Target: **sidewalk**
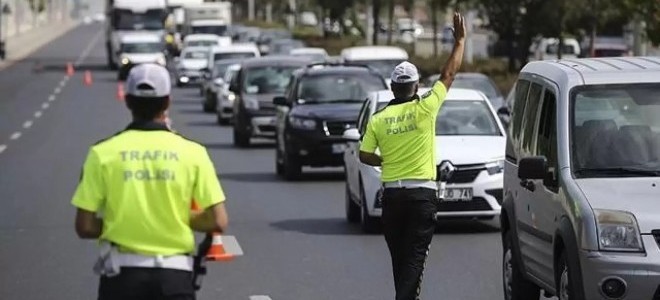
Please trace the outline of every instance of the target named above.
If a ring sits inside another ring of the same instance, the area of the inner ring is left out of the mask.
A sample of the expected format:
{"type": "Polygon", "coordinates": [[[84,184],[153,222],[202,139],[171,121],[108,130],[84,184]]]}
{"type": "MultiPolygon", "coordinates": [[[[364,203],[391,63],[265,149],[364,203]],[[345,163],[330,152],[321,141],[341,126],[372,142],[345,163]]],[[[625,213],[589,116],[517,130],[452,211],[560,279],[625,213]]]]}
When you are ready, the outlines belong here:
{"type": "Polygon", "coordinates": [[[34,28],[7,39],[6,44],[7,58],[0,62],[0,71],[23,59],[42,47],[73,29],[79,25],[79,23],[75,21],[64,21],[66,22],[61,22],[55,26],[43,26],[36,28],[34,28]]]}

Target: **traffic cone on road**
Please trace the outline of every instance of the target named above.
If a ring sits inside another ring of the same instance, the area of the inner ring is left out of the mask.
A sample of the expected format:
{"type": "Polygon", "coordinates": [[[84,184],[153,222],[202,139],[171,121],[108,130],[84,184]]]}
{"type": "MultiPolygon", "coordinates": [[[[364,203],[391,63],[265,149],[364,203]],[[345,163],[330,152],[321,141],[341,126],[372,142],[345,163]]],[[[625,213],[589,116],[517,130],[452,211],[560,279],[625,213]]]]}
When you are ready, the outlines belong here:
{"type": "Polygon", "coordinates": [[[74,75],[75,71],[72,63],[70,62],[68,62],[66,68],[66,75],[69,76],[69,77],[74,75]]]}
{"type": "Polygon", "coordinates": [[[125,97],[124,86],[123,82],[119,82],[117,86],[116,99],[119,101],[124,101],[125,97]]]}
{"type": "Polygon", "coordinates": [[[85,85],[87,86],[91,86],[93,84],[93,80],[92,75],[90,71],[85,71],[84,75],[84,79],[83,80],[85,85]]]}
{"type": "Polygon", "coordinates": [[[227,252],[223,243],[223,236],[218,233],[213,233],[213,237],[211,246],[207,252],[206,259],[210,261],[229,261],[234,259],[234,255],[227,252]]]}

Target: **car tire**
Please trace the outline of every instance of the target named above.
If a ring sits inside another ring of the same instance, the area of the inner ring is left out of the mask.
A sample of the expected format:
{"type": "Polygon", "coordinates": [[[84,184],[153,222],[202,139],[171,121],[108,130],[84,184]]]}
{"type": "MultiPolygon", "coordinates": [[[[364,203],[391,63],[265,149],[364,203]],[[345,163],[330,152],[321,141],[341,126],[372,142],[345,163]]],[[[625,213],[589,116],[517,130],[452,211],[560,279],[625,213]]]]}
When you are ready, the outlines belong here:
{"type": "Polygon", "coordinates": [[[361,218],[361,214],[360,207],[355,201],[352,196],[350,192],[349,186],[346,180],[345,189],[345,206],[346,218],[349,223],[356,223],[360,222],[361,218]]]}
{"type": "Polygon", "coordinates": [[[522,300],[539,299],[540,295],[540,288],[535,284],[527,279],[522,271],[522,267],[513,251],[513,242],[510,229],[505,234],[503,246],[503,262],[502,273],[504,297],[505,300],[522,300]]]}
{"type": "Polygon", "coordinates": [[[231,121],[227,118],[223,118],[218,112],[217,117],[217,123],[220,125],[225,126],[229,124],[230,122],[231,121]]]}
{"type": "Polygon", "coordinates": [[[558,260],[556,269],[557,287],[557,298],[560,300],[568,300],[583,299],[582,293],[578,290],[580,286],[577,280],[576,267],[569,260],[567,255],[565,251],[563,251],[558,260]]]}
{"type": "Polygon", "coordinates": [[[176,85],[176,87],[181,88],[185,85],[180,81],[177,80],[176,85]]]}
{"type": "Polygon", "coordinates": [[[302,174],[302,166],[298,158],[294,154],[284,153],[283,154],[284,161],[283,166],[283,174],[286,180],[291,181],[296,181],[300,179],[302,174]]]}
{"type": "Polygon", "coordinates": [[[279,142],[278,144],[277,139],[276,137],[275,156],[275,165],[276,173],[279,177],[280,176],[284,175],[284,167],[282,162],[282,157],[281,152],[279,149],[279,142]]]}
{"type": "Polygon", "coordinates": [[[243,148],[249,147],[250,145],[250,139],[249,135],[246,134],[240,130],[236,128],[236,126],[235,125],[233,132],[233,139],[234,145],[243,148]]]}
{"type": "Polygon", "coordinates": [[[367,205],[364,189],[362,183],[360,183],[361,211],[361,225],[363,232],[368,233],[378,233],[381,228],[381,219],[378,217],[373,217],[368,214],[367,205]]]}

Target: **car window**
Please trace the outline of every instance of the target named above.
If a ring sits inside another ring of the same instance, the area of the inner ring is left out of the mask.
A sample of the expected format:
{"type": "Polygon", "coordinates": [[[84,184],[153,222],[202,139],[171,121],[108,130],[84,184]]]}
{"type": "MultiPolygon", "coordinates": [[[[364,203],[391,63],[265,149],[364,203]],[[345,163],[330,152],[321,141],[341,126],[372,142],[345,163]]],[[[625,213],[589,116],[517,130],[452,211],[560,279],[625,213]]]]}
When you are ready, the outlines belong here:
{"type": "Polygon", "coordinates": [[[510,132],[509,137],[516,141],[518,141],[520,137],[520,132],[522,125],[523,115],[526,104],[525,100],[527,97],[530,85],[530,82],[525,80],[519,80],[516,85],[514,99],[513,103],[512,120],[513,120],[512,125],[510,128],[510,132]]]}
{"type": "Polygon", "coordinates": [[[245,79],[243,82],[243,89],[246,94],[271,94],[275,93],[279,94],[283,94],[288,86],[293,72],[300,67],[297,66],[269,66],[265,67],[258,67],[247,69],[245,73],[245,79]]]}
{"type": "Polygon", "coordinates": [[[467,77],[459,78],[456,78],[452,84],[452,88],[460,88],[471,89],[480,91],[486,95],[489,99],[493,99],[499,97],[499,93],[496,88],[491,81],[487,78],[471,78],[467,77]]]}
{"type": "Polygon", "coordinates": [[[446,135],[450,136],[465,135],[497,136],[502,135],[493,115],[486,102],[478,100],[472,101],[466,101],[446,100],[443,104],[438,115],[436,125],[436,135],[446,135]]]}
{"type": "Polygon", "coordinates": [[[546,185],[553,188],[557,186],[557,176],[556,171],[558,167],[557,152],[556,100],[555,94],[551,91],[546,89],[544,95],[539,119],[538,126],[537,141],[535,155],[546,157],[548,165],[553,177],[546,180],[546,185]]]}
{"type": "Polygon", "coordinates": [[[526,102],[527,102],[524,113],[523,118],[521,142],[520,154],[524,156],[531,156],[533,152],[532,146],[535,139],[534,131],[538,114],[538,110],[543,90],[543,88],[540,84],[532,83],[530,89],[526,102]]]}
{"type": "Polygon", "coordinates": [[[207,57],[208,53],[205,51],[188,51],[184,53],[183,58],[186,59],[207,59],[207,57]]]}
{"type": "MultiPolygon", "coordinates": [[[[660,84],[629,84],[625,85],[609,85],[584,87],[573,93],[572,120],[573,159],[575,170],[586,168],[593,169],[613,168],[660,171],[660,84]]],[[[610,173],[589,172],[577,174],[582,177],[599,176],[618,176],[622,174],[610,173]]]]}
{"type": "Polygon", "coordinates": [[[297,98],[299,103],[322,103],[348,101],[361,102],[368,97],[369,93],[387,88],[381,77],[365,72],[363,73],[341,74],[325,74],[308,76],[303,78],[299,83],[297,98]]]}
{"type": "Polygon", "coordinates": [[[219,64],[215,64],[212,74],[212,77],[215,78],[223,77],[223,75],[227,72],[228,68],[233,64],[225,63],[221,63],[219,64]]]}
{"type": "Polygon", "coordinates": [[[144,53],[155,53],[164,50],[163,44],[159,43],[124,43],[121,47],[121,52],[126,53],[137,53],[135,54],[144,53]]]}
{"type": "Polygon", "coordinates": [[[218,45],[218,42],[214,40],[199,40],[197,41],[190,41],[186,43],[186,46],[189,47],[209,47],[218,45]]]}
{"type": "Polygon", "coordinates": [[[395,60],[387,59],[382,60],[360,60],[350,61],[349,63],[362,65],[366,65],[373,69],[378,73],[384,78],[390,78],[392,72],[396,66],[406,60],[402,59],[393,59],[395,60]]]}
{"type": "Polygon", "coordinates": [[[227,52],[225,53],[215,53],[213,57],[215,61],[227,59],[253,58],[257,55],[253,52],[227,52]]]}

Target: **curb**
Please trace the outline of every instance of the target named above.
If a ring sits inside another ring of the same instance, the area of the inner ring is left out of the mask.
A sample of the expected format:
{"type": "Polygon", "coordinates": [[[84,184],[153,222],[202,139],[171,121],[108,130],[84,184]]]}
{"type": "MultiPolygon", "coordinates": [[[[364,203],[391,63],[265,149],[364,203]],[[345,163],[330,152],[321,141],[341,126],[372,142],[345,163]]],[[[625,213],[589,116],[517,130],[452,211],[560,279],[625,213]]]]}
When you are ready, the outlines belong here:
{"type": "Polygon", "coordinates": [[[46,45],[74,29],[79,26],[80,23],[71,21],[62,26],[58,26],[55,30],[47,25],[24,32],[7,40],[7,52],[8,54],[6,60],[0,62],[0,70],[3,70],[11,66],[27,57],[46,45]]]}

